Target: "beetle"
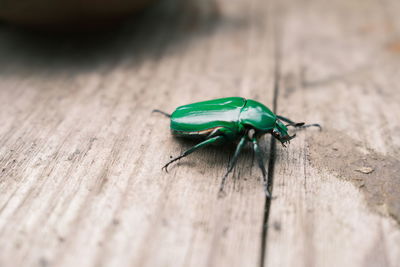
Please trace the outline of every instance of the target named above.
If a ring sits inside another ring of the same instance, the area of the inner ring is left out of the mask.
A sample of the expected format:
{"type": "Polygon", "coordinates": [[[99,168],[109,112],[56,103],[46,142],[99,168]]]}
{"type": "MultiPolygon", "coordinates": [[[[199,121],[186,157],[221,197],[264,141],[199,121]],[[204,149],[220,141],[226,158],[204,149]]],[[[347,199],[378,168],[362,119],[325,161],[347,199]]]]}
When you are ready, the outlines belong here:
{"type": "Polygon", "coordinates": [[[263,156],[259,147],[258,140],[261,136],[268,133],[281,142],[283,146],[297,135],[289,136],[287,126],[298,128],[304,128],[313,126],[321,128],[320,124],[306,124],[303,122],[297,123],[285,117],[279,115],[275,115],[268,107],[257,101],[240,97],[227,97],[184,105],[177,108],[172,114],[156,109],[152,112],[158,112],[170,118],[170,127],[172,134],[178,137],[193,139],[199,139],[202,141],[185,151],[180,155],[172,159],[161,168],[168,172],[168,166],[172,163],[186,156],[203,147],[210,145],[217,145],[228,142],[237,142],[234,154],[228,165],[228,170],[222,178],[219,190],[223,192],[225,181],[228,175],[233,169],[237,161],[239,155],[246,143],[250,142],[257,159],[258,165],[262,172],[264,189],[267,196],[270,197],[263,156]],[[283,122],[287,122],[286,126],[283,122]]]}

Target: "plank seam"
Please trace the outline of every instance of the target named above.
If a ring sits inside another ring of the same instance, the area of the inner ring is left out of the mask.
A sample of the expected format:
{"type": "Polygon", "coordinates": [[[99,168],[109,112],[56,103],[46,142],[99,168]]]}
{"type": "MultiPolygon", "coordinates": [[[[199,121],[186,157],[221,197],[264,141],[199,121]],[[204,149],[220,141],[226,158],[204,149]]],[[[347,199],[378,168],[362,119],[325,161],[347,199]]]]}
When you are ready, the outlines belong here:
{"type": "MultiPolygon", "coordinates": [[[[273,198],[273,191],[274,173],[276,158],[276,142],[275,137],[271,136],[269,157],[268,168],[268,189],[271,194],[271,198],[265,198],[262,229],[261,246],[260,263],[260,267],[265,267],[266,249],[267,249],[268,227],[270,210],[273,198]]],[[[276,17],[274,15],[272,31],[273,29],[274,47],[273,56],[275,64],[274,67],[274,73],[273,80],[274,78],[273,91],[273,104],[272,108],[275,115],[278,107],[278,96],[280,87],[281,73],[281,39],[279,33],[280,24],[276,21],[275,22],[276,17]]]]}

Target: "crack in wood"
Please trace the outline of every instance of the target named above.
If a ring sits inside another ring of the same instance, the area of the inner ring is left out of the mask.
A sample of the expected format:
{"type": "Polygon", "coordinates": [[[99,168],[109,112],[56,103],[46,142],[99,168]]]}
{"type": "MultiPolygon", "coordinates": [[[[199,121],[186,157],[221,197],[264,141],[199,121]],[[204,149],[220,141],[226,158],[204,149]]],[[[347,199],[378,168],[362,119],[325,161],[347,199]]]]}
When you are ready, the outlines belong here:
{"type": "MultiPolygon", "coordinates": [[[[271,194],[271,198],[265,198],[262,229],[260,263],[260,267],[264,267],[265,263],[267,247],[269,217],[270,211],[271,206],[273,198],[273,189],[274,173],[276,158],[276,142],[275,138],[271,135],[270,150],[269,154],[268,171],[268,189],[271,194]]],[[[272,26],[274,42],[274,48],[273,55],[275,64],[274,69],[274,81],[273,100],[273,104],[272,108],[274,113],[278,112],[277,111],[278,105],[278,96],[280,87],[281,75],[281,46],[282,42],[280,34],[280,25],[281,25],[277,19],[278,16],[274,16],[274,19],[272,20],[273,26],[272,26]]]]}

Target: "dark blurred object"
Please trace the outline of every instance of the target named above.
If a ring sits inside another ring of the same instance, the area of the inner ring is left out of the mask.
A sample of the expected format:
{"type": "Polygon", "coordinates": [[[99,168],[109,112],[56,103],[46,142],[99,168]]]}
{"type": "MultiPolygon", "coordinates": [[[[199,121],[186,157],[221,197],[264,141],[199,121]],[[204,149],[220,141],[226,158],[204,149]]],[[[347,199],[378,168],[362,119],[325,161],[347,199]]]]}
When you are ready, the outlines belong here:
{"type": "Polygon", "coordinates": [[[100,28],[111,25],[119,21],[149,4],[155,0],[62,0],[26,0],[6,1],[0,0],[0,19],[17,24],[31,27],[39,29],[44,29],[48,30],[55,29],[80,30],[100,28]]]}

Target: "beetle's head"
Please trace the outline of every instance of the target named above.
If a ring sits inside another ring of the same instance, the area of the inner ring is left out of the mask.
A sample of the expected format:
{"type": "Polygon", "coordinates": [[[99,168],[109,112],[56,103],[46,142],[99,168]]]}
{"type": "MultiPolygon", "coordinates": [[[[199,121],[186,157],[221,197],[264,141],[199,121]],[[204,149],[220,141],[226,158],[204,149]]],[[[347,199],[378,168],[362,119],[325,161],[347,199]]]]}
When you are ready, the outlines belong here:
{"type": "Polygon", "coordinates": [[[284,147],[285,145],[285,143],[289,142],[290,144],[290,140],[294,138],[296,136],[295,134],[291,136],[288,133],[288,129],[280,120],[276,120],[275,126],[274,127],[271,132],[273,136],[281,142],[284,147]]]}

